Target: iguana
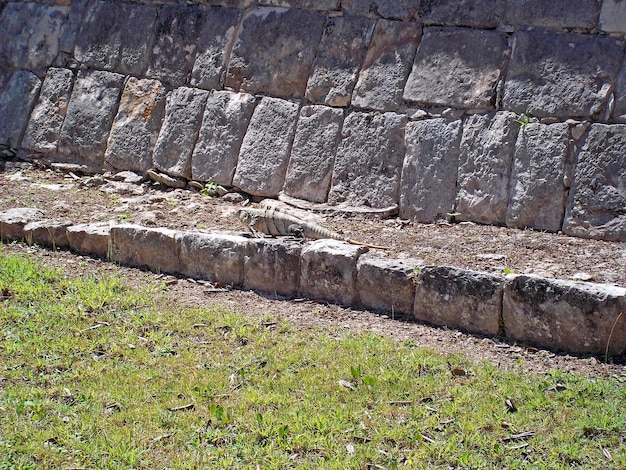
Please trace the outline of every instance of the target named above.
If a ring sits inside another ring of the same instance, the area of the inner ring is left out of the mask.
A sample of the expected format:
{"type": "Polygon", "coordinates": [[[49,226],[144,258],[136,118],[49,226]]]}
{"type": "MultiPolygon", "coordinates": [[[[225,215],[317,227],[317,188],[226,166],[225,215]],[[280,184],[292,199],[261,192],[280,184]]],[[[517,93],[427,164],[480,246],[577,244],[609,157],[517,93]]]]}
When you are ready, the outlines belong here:
{"type": "Polygon", "coordinates": [[[298,238],[321,239],[325,238],[343,241],[352,244],[364,246],[371,248],[382,249],[389,249],[389,247],[375,245],[356,241],[345,237],[340,234],[323,227],[317,224],[305,221],[289,213],[278,210],[275,208],[271,207],[262,209],[250,208],[243,208],[239,210],[237,214],[244,227],[253,233],[259,232],[273,236],[292,236],[298,238]]]}

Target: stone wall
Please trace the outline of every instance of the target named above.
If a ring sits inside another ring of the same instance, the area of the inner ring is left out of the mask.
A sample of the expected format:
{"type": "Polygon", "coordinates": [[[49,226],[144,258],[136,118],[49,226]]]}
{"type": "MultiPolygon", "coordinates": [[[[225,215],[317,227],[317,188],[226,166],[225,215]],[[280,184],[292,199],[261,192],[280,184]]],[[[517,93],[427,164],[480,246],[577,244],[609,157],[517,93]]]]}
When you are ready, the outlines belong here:
{"type": "Polygon", "coordinates": [[[626,241],[626,1],[622,0],[321,0],[205,0],[196,2],[160,1],[45,0],[0,2],[0,143],[20,151],[99,170],[106,168],[144,172],[153,167],[173,176],[234,186],[256,196],[275,197],[280,193],[317,202],[384,207],[398,205],[399,216],[429,223],[454,212],[456,220],[557,231],[576,236],[626,241]]]}

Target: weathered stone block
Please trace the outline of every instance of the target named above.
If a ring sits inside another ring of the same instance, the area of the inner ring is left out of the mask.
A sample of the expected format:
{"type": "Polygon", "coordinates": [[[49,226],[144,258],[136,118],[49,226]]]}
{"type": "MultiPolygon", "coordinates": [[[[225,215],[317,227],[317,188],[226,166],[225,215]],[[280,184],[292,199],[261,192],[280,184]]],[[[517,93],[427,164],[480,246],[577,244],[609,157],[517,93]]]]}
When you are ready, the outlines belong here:
{"type": "Polygon", "coordinates": [[[30,114],[35,104],[39,90],[41,86],[41,82],[37,76],[26,70],[18,70],[12,74],[0,97],[0,136],[0,144],[4,145],[8,145],[13,148],[19,147],[22,136],[27,126],[30,114]]]}
{"type": "Polygon", "coordinates": [[[98,223],[73,225],[67,228],[67,236],[69,243],[70,249],[82,255],[94,256],[103,259],[110,259],[110,238],[111,222],[100,222],[98,223]]]}
{"type": "Polygon", "coordinates": [[[457,177],[462,126],[460,120],[451,121],[442,118],[407,123],[405,139],[407,149],[402,170],[399,214],[401,218],[410,218],[422,222],[432,222],[438,219],[444,218],[446,214],[453,211],[456,194],[457,177]]]}
{"type": "Polygon", "coordinates": [[[572,117],[576,116],[596,118],[600,117],[605,111],[610,93],[615,82],[624,48],[624,43],[608,37],[553,32],[537,30],[533,31],[514,33],[513,51],[504,88],[503,108],[520,113],[527,112],[536,116],[572,117]]]}
{"type": "Polygon", "coordinates": [[[325,202],[329,191],[336,151],[340,139],[343,120],[343,111],[325,106],[312,105],[301,108],[290,157],[283,191],[290,196],[315,202],[325,202]]]}
{"type": "Polygon", "coordinates": [[[309,10],[270,8],[257,8],[249,11],[245,14],[239,34],[232,51],[225,83],[227,87],[252,93],[263,93],[278,97],[303,97],[309,73],[322,32],[324,17],[320,14],[309,10]]]}
{"type": "Polygon", "coordinates": [[[626,60],[622,66],[622,67],[618,76],[617,83],[615,91],[615,99],[613,115],[616,121],[626,123],[626,60]]]}
{"type": "Polygon", "coordinates": [[[34,151],[51,154],[56,154],[60,136],[61,127],[65,118],[69,102],[74,79],[72,71],[68,69],[54,68],[49,68],[42,86],[38,101],[30,117],[21,147],[34,151]]]}
{"type": "Polygon", "coordinates": [[[570,161],[569,129],[566,123],[547,125],[531,123],[521,127],[515,148],[515,157],[511,177],[511,191],[509,204],[506,215],[506,225],[510,227],[523,228],[527,227],[541,230],[560,231],[565,209],[566,191],[564,184],[566,162],[570,161]]]}
{"type": "Polygon", "coordinates": [[[286,296],[294,296],[298,294],[300,275],[300,257],[302,246],[299,242],[292,242],[275,239],[255,239],[250,241],[244,258],[243,271],[243,285],[245,289],[250,289],[268,293],[286,296]]]}
{"type": "Polygon", "coordinates": [[[291,8],[298,8],[311,10],[326,11],[339,10],[340,6],[340,0],[259,0],[259,5],[264,6],[286,7],[291,8]]]}
{"type": "Polygon", "coordinates": [[[335,106],[349,106],[353,89],[357,79],[357,75],[365,57],[375,25],[375,21],[364,17],[340,16],[342,17],[329,17],[326,22],[311,76],[308,81],[306,89],[306,98],[313,103],[335,106]]]}
{"type": "Polygon", "coordinates": [[[422,104],[463,108],[474,108],[494,109],[496,100],[496,86],[509,53],[507,37],[505,33],[463,28],[433,27],[424,29],[424,33],[417,50],[416,57],[403,94],[404,99],[422,104]]]}
{"type": "Polygon", "coordinates": [[[599,20],[599,26],[601,30],[609,33],[626,34],[626,3],[622,0],[603,0],[599,20]]]}
{"type": "Polygon", "coordinates": [[[549,2],[541,0],[506,0],[506,13],[503,20],[507,24],[517,26],[535,26],[553,28],[572,28],[589,29],[594,27],[599,10],[599,2],[595,0],[579,0],[574,9],[570,0],[553,0],[549,2]]]}
{"type": "Polygon", "coordinates": [[[124,76],[119,74],[103,71],[88,71],[80,70],[71,95],[65,120],[61,129],[58,151],[63,160],[91,166],[99,167],[103,164],[107,140],[116,111],[123,84],[124,76]]]}
{"type": "Polygon", "coordinates": [[[393,1],[381,0],[342,0],[342,8],[347,12],[354,15],[386,18],[403,20],[412,19],[416,14],[420,0],[397,0],[393,1]]]}
{"type": "Polygon", "coordinates": [[[71,226],[72,222],[68,219],[44,219],[46,220],[35,221],[27,223],[23,228],[24,234],[24,238],[29,245],[35,244],[42,246],[50,247],[54,249],[67,249],[70,247],[67,235],[67,228],[71,226]]]}
{"type": "Polygon", "coordinates": [[[242,93],[234,93],[227,91],[214,91],[208,98],[196,144],[192,156],[192,179],[202,181],[213,181],[221,185],[231,186],[241,146],[257,100],[253,95],[242,93]]]}
{"type": "Polygon", "coordinates": [[[352,99],[352,104],[357,107],[374,109],[381,111],[397,111],[402,101],[402,93],[413,63],[417,46],[421,36],[421,25],[411,22],[402,22],[386,20],[379,20],[376,25],[373,38],[361,69],[352,99]]]}
{"type": "Polygon", "coordinates": [[[31,222],[40,220],[44,217],[44,213],[41,210],[33,208],[14,208],[1,212],[0,213],[0,241],[9,241],[20,240],[24,238],[24,227],[31,222]]]}
{"type": "Polygon", "coordinates": [[[367,251],[366,247],[357,246],[334,240],[323,239],[312,242],[302,250],[301,261],[300,291],[302,295],[314,299],[328,301],[343,305],[353,305],[357,299],[356,282],[356,264],[359,256],[367,251]]]}
{"type": "Polygon", "coordinates": [[[174,273],[182,272],[179,256],[181,250],[180,245],[181,232],[164,228],[148,228],[132,224],[121,224],[111,227],[111,257],[112,261],[128,266],[148,269],[155,272],[174,273]]]}
{"type": "Polygon", "coordinates": [[[253,195],[275,197],[283,186],[290,150],[294,135],[299,106],[298,104],[280,99],[267,97],[262,99],[255,109],[241,147],[238,163],[233,179],[233,185],[253,195]]]}
{"type": "Polygon", "coordinates": [[[421,0],[418,15],[419,19],[426,24],[465,26],[479,28],[494,28],[498,26],[503,15],[505,4],[504,0],[421,0]]]}
{"type": "Polygon", "coordinates": [[[484,273],[443,266],[429,266],[421,269],[417,280],[414,310],[414,317],[418,320],[434,324],[463,329],[470,332],[493,336],[500,334],[500,325],[504,279],[484,273]]]}
{"type": "Polygon", "coordinates": [[[626,125],[620,124],[612,125],[592,124],[585,142],[579,154],[568,202],[563,229],[565,233],[576,236],[618,241],[626,241],[626,125]]]}
{"type": "Polygon", "coordinates": [[[509,196],[509,182],[519,125],[516,121],[518,115],[508,112],[499,112],[494,114],[469,116],[464,125],[459,162],[458,181],[458,190],[455,211],[459,213],[456,220],[471,221],[488,224],[504,225],[509,196]]]}
{"type": "Polygon", "coordinates": [[[193,150],[201,123],[202,116],[209,92],[192,88],[180,87],[168,94],[167,99],[164,120],[154,148],[153,159],[154,166],[173,176],[178,176],[186,178],[191,178],[191,160],[193,150]]]}
{"type": "Polygon", "coordinates": [[[142,79],[130,77],[126,81],[116,116],[114,119],[108,140],[105,155],[105,161],[116,169],[121,170],[129,170],[143,173],[153,167],[153,152],[165,113],[166,94],[164,86],[158,80],[142,79]]]}
{"type": "Polygon", "coordinates": [[[362,205],[381,208],[398,204],[400,176],[405,152],[404,137],[404,130],[407,120],[406,116],[393,113],[366,113],[354,112],[346,117],[342,132],[343,138],[337,151],[329,199],[332,204],[344,202],[354,205],[362,205]]]}
{"type": "Polygon", "coordinates": [[[626,311],[626,289],[609,285],[547,279],[521,275],[507,280],[504,291],[503,308],[503,318],[506,336],[514,340],[527,342],[554,350],[561,350],[577,353],[588,353],[605,354],[611,330],[615,326],[608,349],[610,353],[620,354],[626,350],[626,317],[616,322],[618,314],[626,311]]]}

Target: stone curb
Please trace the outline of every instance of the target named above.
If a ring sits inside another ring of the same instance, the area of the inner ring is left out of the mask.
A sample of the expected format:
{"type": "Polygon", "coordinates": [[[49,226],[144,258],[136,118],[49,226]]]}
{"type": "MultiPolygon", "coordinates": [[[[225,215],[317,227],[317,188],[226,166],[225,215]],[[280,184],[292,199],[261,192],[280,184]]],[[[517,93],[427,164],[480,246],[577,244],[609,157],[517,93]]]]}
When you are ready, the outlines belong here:
{"type": "Polygon", "coordinates": [[[29,208],[18,208],[0,212],[0,242],[23,240],[49,247],[66,248],[84,255],[94,256],[127,266],[201,279],[215,283],[290,297],[299,296],[408,317],[412,319],[489,336],[499,336],[549,349],[581,354],[620,354],[626,351],[626,317],[619,314],[626,311],[626,288],[611,285],[543,278],[526,275],[512,275],[502,278],[490,274],[444,266],[417,267],[418,260],[379,258],[365,248],[333,240],[317,240],[306,244],[275,239],[253,239],[231,232],[181,231],[128,224],[99,223],[71,225],[68,221],[44,220],[41,211],[29,208]]]}

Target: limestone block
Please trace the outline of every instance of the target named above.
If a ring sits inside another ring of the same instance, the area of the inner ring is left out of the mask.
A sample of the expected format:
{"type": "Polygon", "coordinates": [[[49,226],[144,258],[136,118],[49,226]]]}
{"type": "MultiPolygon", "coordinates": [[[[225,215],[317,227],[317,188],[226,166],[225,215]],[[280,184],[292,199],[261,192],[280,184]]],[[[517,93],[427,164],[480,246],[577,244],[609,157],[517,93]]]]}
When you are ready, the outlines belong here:
{"type": "Polygon", "coordinates": [[[20,240],[24,238],[24,228],[28,223],[41,220],[44,216],[44,214],[41,210],[33,208],[14,208],[1,212],[0,213],[0,241],[9,241],[20,240]]]}
{"type": "Polygon", "coordinates": [[[108,140],[105,155],[105,161],[118,170],[129,170],[143,173],[153,167],[152,158],[157,139],[165,114],[166,92],[162,83],[156,80],[129,77],[126,82],[123,91],[117,113],[114,119],[108,140]]]}
{"type": "Polygon", "coordinates": [[[505,0],[421,0],[418,15],[419,19],[425,24],[464,26],[479,28],[494,28],[498,26],[503,15],[505,4],[505,0]]]}
{"type": "Polygon", "coordinates": [[[272,8],[250,9],[243,18],[241,29],[234,45],[228,67],[225,86],[253,93],[263,93],[278,97],[303,97],[309,73],[322,32],[324,18],[321,14],[309,10],[272,8]]]}
{"type": "Polygon", "coordinates": [[[503,108],[520,113],[528,112],[535,116],[580,117],[598,118],[604,113],[612,87],[615,82],[623,53],[624,43],[608,37],[534,30],[514,33],[513,51],[504,88],[503,108]]]}
{"type": "Polygon", "coordinates": [[[272,6],[279,7],[298,8],[312,10],[325,11],[340,10],[340,0],[259,0],[258,3],[262,6],[272,6]]]}
{"type": "Polygon", "coordinates": [[[45,219],[27,223],[23,228],[24,238],[28,244],[32,245],[34,244],[42,246],[50,247],[54,249],[68,249],[70,245],[67,236],[67,228],[73,224],[69,219],[45,219]]]}
{"type": "Polygon", "coordinates": [[[70,64],[74,65],[74,54],[76,39],[79,33],[82,24],[85,11],[90,5],[90,0],[73,0],[70,2],[63,0],[55,3],[69,3],[69,11],[61,33],[59,39],[59,52],[53,65],[59,67],[68,68],[70,64]]]}
{"type": "Polygon", "coordinates": [[[425,29],[417,51],[412,69],[407,81],[403,96],[405,100],[429,105],[477,109],[475,108],[494,109],[496,100],[496,86],[501,74],[509,52],[506,34],[501,32],[448,27],[432,27],[425,29]]]}
{"type": "Polygon", "coordinates": [[[29,116],[35,104],[39,90],[41,86],[41,82],[37,76],[26,70],[19,70],[14,72],[0,95],[0,134],[0,144],[4,145],[8,145],[12,148],[18,148],[29,119],[29,116]]]}
{"type": "Polygon", "coordinates": [[[313,299],[327,301],[343,305],[353,305],[358,298],[356,288],[356,264],[360,255],[367,252],[367,248],[335,240],[323,239],[310,243],[302,250],[301,259],[301,267],[300,290],[302,295],[313,299]]]}
{"type": "Polygon", "coordinates": [[[10,2],[5,5],[0,18],[0,65],[11,66],[16,68],[33,69],[52,65],[59,52],[59,42],[69,10],[68,6],[47,5],[30,2],[10,2]]]}
{"type": "Polygon", "coordinates": [[[616,121],[626,123],[626,60],[622,66],[622,67],[618,76],[616,88],[615,93],[615,99],[613,116],[616,121]]]}
{"type": "Polygon", "coordinates": [[[200,181],[213,181],[221,185],[232,186],[232,181],[240,149],[257,100],[254,96],[246,93],[235,93],[227,91],[214,91],[208,97],[198,137],[192,156],[192,179],[200,181]]]}
{"type": "Polygon", "coordinates": [[[406,82],[411,69],[417,46],[421,36],[421,27],[418,23],[386,20],[378,20],[373,37],[355,87],[352,102],[354,106],[382,111],[397,111],[402,101],[402,91],[406,82]]]}
{"type": "Polygon", "coordinates": [[[300,257],[302,246],[299,242],[291,242],[277,239],[268,238],[251,240],[245,253],[243,268],[243,285],[245,289],[250,289],[277,295],[288,296],[294,296],[298,294],[300,275],[300,257]]]}
{"type": "Polygon", "coordinates": [[[622,35],[626,34],[626,3],[622,0],[603,0],[599,20],[599,28],[604,31],[610,33],[622,34],[622,35]]]}
{"type": "Polygon", "coordinates": [[[168,94],[166,103],[165,116],[161,129],[154,148],[153,159],[154,166],[172,176],[191,178],[191,162],[193,150],[201,123],[202,116],[209,92],[197,89],[185,87],[179,87],[168,94]]]}
{"type": "Polygon", "coordinates": [[[182,275],[228,285],[240,286],[243,282],[244,256],[251,239],[245,237],[226,233],[213,233],[187,232],[180,239],[181,246],[180,257],[182,275]]]}
{"type": "Polygon", "coordinates": [[[123,265],[147,269],[155,272],[178,273],[182,271],[179,257],[181,232],[164,228],[148,228],[132,224],[122,224],[111,227],[111,260],[123,265]]]}
{"type": "Polygon", "coordinates": [[[233,185],[253,195],[275,197],[282,188],[284,181],[290,150],[294,135],[299,107],[296,103],[276,98],[267,97],[262,99],[255,109],[248,128],[243,140],[235,173],[233,179],[233,185]]]}
{"type": "Polygon", "coordinates": [[[290,196],[315,202],[325,202],[329,191],[336,151],[340,139],[343,120],[343,111],[325,106],[314,105],[301,108],[290,157],[283,192],[290,196]]]}
{"type": "Polygon", "coordinates": [[[99,167],[103,164],[107,140],[117,108],[123,85],[124,75],[103,71],[90,71],[80,70],[71,95],[65,120],[62,126],[58,151],[64,161],[99,167]]]}
{"type": "Polygon", "coordinates": [[[418,320],[438,325],[462,329],[470,332],[493,336],[500,334],[500,322],[504,279],[484,273],[443,266],[429,266],[421,269],[417,280],[414,310],[414,317],[418,320]]]}
{"type": "Polygon", "coordinates": [[[354,112],[347,116],[344,122],[342,133],[343,138],[337,151],[329,198],[329,202],[334,204],[345,202],[351,205],[362,205],[380,208],[398,204],[400,176],[405,152],[404,137],[404,130],[407,120],[406,116],[394,113],[366,113],[354,112]]]}
{"type": "Polygon", "coordinates": [[[369,309],[387,314],[392,317],[401,316],[412,316],[415,294],[415,281],[416,273],[415,269],[419,267],[420,261],[416,259],[393,259],[377,257],[368,253],[360,256],[357,262],[357,268],[356,288],[360,304],[369,309]]]}
{"type": "Polygon", "coordinates": [[[563,231],[570,235],[616,241],[626,241],[626,125],[622,124],[610,125],[592,124],[585,142],[579,154],[566,211],[563,231]]]}
{"type": "Polygon", "coordinates": [[[617,316],[622,312],[626,312],[626,289],[609,285],[539,278],[525,275],[520,275],[507,280],[504,290],[503,307],[503,318],[506,336],[514,340],[527,342],[554,350],[560,350],[577,353],[589,353],[604,354],[611,330],[615,326],[609,348],[610,353],[620,354],[626,350],[626,317],[616,323],[617,316]]]}
{"type": "Polygon", "coordinates": [[[503,20],[507,24],[517,26],[533,26],[564,29],[571,28],[589,29],[594,27],[599,10],[599,2],[595,0],[578,0],[574,9],[570,0],[553,0],[549,2],[542,0],[506,0],[506,13],[503,20]]]}
{"type": "Polygon", "coordinates": [[[519,125],[516,121],[518,115],[508,112],[499,112],[485,115],[472,115],[465,121],[461,143],[458,176],[458,189],[455,210],[459,214],[455,219],[480,223],[501,225],[505,223],[509,194],[509,182],[519,125]]]}
{"type": "Polygon", "coordinates": [[[205,27],[203,29],[202,36],[198,38],[197,53],[191,74],[191,86],[207,89],[221,89],[224,84],[226,69],[227,51],[232,43],[240,17],[240,10],[225,8],[212,8],[207,10],[205,27]]]}
{"type": "Polygon", "coordinates": [[[361,16],[379,17],[386,18],[404,20],[413,19],[418,9],[419,0],[397,0],[393,1],[381,0],[342,0],[342,8],[350,14],[361,16]]]}
{"type": "Polygon", "coordinates": [[[60,137],[61,127],[66,115],[74,79],[72,71],[68,69],[58,68],[48,68],[37,103],[30,117],[22,143],[22,147],[30,150],[55,155],[57,150],[60,137]]]}
{"type": "Polygon", "coordinates": [[[353,16],[327,17],[322,38],[319,46],[312,73],[306,87],[306,98],[313,103],[335,106],[347,106],[351,103],[352,92],[357,79],[357,75],[365,57],[374,29],[375,21],[364,17],[353,16]]]}
{"type": "Polygon", "coordinates": [[[84,255],[93,256],[103,259],[110,259],[110,238],[111,222],[97,222],[99,223],[83,224],[74,225],[67,228],[67,236],[69,243],[70,249],[77,253],[84,255]]]}
{"type": "Polygon", "coordinates": [[[228,8],[235,8],[243,10],[251,6],[256,5],[258,0],[202,0],[202,4],[214,6],[218,6],[228,8]]]}
{"type": "Polygon", "coordinates": [[[564,184],[566,163],[570,161],[569,126],[565,123],[548,124],[530,123],[520,129],[515,148],[515,155],[510,184],[511,190],[509,204],[506,215],[506,226],[520,228],[530,227],[539,230],[560,231],[565,209],[566,191],[564,184]]]}
{"type": "Polygon", "coordinates": [[[157,11],[154,7],[116,2],[96,1],[91,3],[87,10],[77,37],[74,55],[76,59],[86,67],[133,75],[142,75],[146,70],[148,64],[154,33],[157,11]]]}
{"type": "Polygon", "coordinates": [[[462,125],[460,120],[451,121],[441,118],[421,121],[409,122],[406,127],[405,141],[407,150],[403,165],[401,181],[399,214],[401,218],[408,218],[423,222],[431,222],[445,217],[449,213],[453,211],[455,201],[462,125]]]}

